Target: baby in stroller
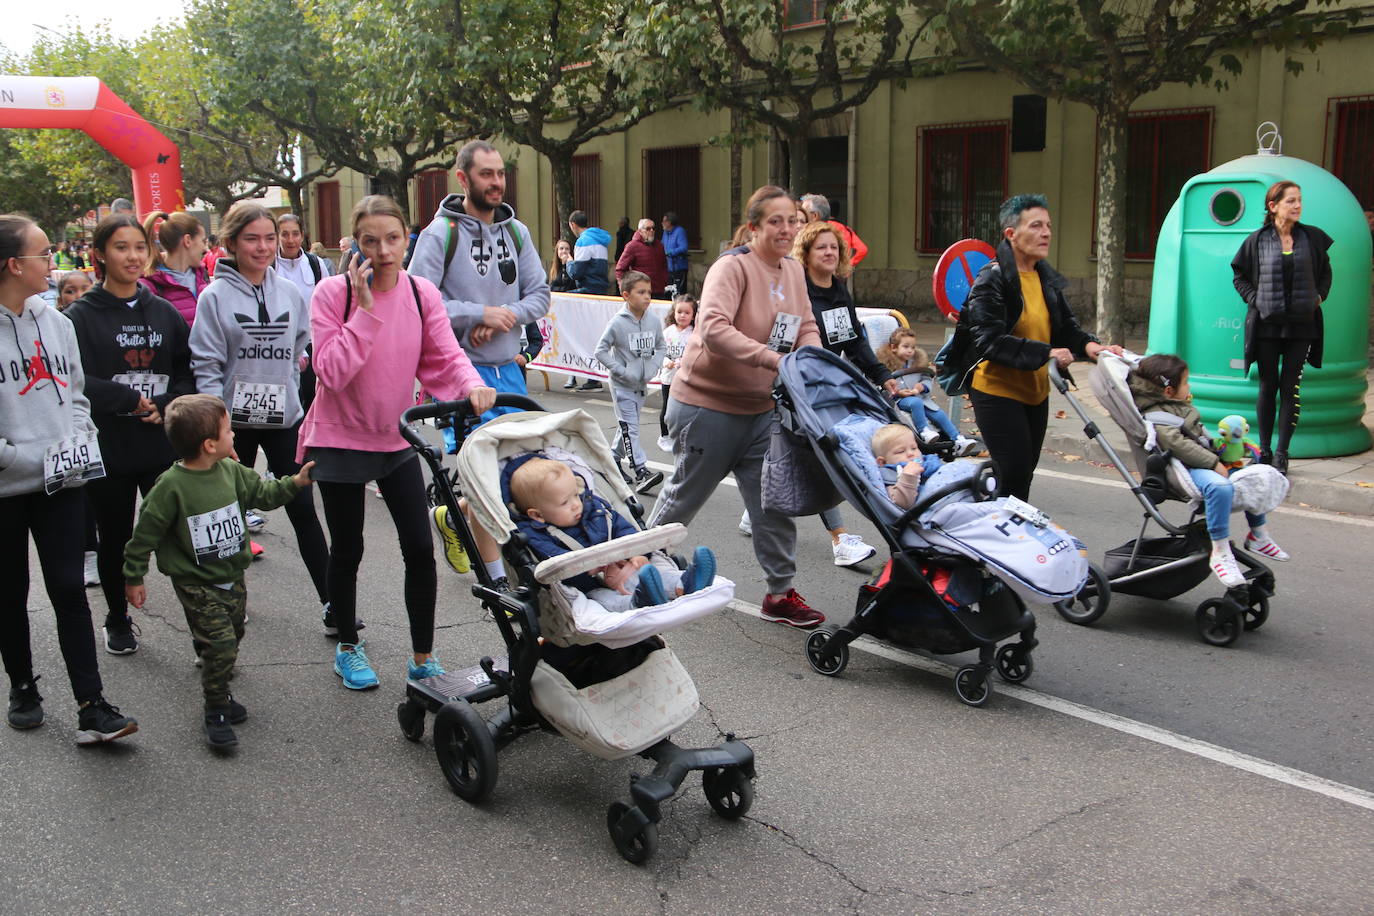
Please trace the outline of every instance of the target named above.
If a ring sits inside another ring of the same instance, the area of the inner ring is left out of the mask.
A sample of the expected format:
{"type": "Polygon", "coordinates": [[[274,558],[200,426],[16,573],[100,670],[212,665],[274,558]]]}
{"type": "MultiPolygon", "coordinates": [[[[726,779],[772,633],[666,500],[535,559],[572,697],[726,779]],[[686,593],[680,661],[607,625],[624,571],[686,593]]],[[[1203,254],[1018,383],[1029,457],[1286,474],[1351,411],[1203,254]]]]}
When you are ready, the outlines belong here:
{"type": "Polygon", "coordinates": [[[871,447],[883,482],[887,487],[887,496],[902,509],[911,509],[919,495],[922,480],[939,471],[942,463],[938,456],[922,454],[911,429],[903,424],[888,424],[878,428],[873,437],[871,447]]]}
{"type": "MultiPolygon", "coordinates": [[[[1228,478],[1231,471],[1220,459],[1205,431],[1199,411],[1191,405],[1187,363],[1179,357],[1171,354],[1156,354],[1142,358],[1127,379],[1134,402],[1145,419],[1154,423],[1159,446],[1183,464],[1202,495],[1208,532],[1212,542],[1210,564],[1212,572],[1228,588],[1244,585],[1245,580],[1230,547],[1230,518],[1234,497],[1233,487],[1228,478]]],[[[1282,562],[1290,557],[1269,535],[1265,515],[1246,511],[1250,530],[1244,541],[1245,550],[1282,562]]]]}
{"type": "MultiPolygon", "coordinates": [[[[510,491],[517,518],[517,529],[524,533],[530,548],[540,560],[547,559],[638,532],[637,528],[587,485],[586,479],[574,473],[569,465],[536,452],[516,457],[507,464],[510,491]]],[[[716,565],[711,549],[699,545],[694,552],[694,560],[684,571],[658,553],[656,561],[643,554],[615,561],[565,580],[565,584],[577,589],[607,610],[621,613],[632,608],[665,604],[673,597],[692,593],[714,581],[716,565]]]]}

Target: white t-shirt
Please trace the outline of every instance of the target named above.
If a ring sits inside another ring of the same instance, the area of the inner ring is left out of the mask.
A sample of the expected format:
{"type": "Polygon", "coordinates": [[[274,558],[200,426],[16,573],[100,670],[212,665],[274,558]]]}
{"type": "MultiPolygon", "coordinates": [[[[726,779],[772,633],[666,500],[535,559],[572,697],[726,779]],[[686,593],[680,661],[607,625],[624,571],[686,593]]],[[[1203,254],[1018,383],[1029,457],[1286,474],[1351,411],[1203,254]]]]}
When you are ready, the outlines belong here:
{"type": "MultiPolygon", "coordinates": [[[[295,259],[288,259],[279,255],[275,262],[275,270],[280,277],[293,283],[299,289],[308,304],[311,300],[316,283],[313,270],[303,250],[295,259]]],[[[321,280],[326,275],[322,268],[321,273],[321,280]]]]}

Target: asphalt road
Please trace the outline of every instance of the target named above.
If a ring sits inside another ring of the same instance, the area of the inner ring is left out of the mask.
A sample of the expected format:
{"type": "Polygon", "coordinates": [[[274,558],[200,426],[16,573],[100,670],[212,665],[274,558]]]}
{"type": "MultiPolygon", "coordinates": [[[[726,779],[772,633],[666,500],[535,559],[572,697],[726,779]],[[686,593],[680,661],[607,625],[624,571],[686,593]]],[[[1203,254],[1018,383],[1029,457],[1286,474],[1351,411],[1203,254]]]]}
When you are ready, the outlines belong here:
{"type": "MultiPolygon", "coordinates": [[[[622,862],[605,834],[605,806],[627,796],[628,775],[650,769],[642,760],[598,762],[552,734],[531,733],[501,752],[499,786],[489,803],[474,808],[449,793],[428,742],[406,742],[395,724],[408,640],[398,581],[400,560],[383,503],[371,499],[359,599],[382,688],[363,694],[341,689],[285,516],[273,511],[249,583],[251,620],[233,690],[251,711],[234,755],[211,754],[200,732],[198,678],[181,614],[167,582],[153,576],[139,653],[100,659],[110,698],[140,719],[141,733],[118,745],[79,751],[73,744],[75,717],[42,587],[30,595],[35,651],[50,720],[34,733],[0,732],[6,776],[0,814],[10,838],[0,881],[0,912],[477,912],[940,913],[1366,912],[1374,882],[1374,763],[1366,718],[1370,689],[1368,521],[1280,510],[1270,526],[1295,559],[1276,566],[1279,588],[1268,624],[1225,650],[1206,646],[1193,635],[1192,607],[1220,589],[1207,584],[1170,603],[1119,597],[1096,627],[1075,627],[1042,608],[1035,673],[1021,693],[1001,689],[982,710],[959,704],[941,665],[878,646],[858,647],[841,678],[813,674],[802,655],[803,634],[747,615],[763,588],[748,542],[735,529],[742,503],[726,485],[692,526],[737,584],[740,606],[676,632],[670,640],[700,689],[704,709],[676,736],[680,744],[713,744],[726,729],[747,739],[758,755],[757,799],[747,819],[727,823],[710,812],[693,777],[665,813],[659,855],[645,868],[622,862]]],[[[1139,518],[1125,491],[1085,462],[1048,461],[1031,497],[1097,552],[1133,537],[1139,518]]],[[[459,578],[441,565],[438,652],[451,670],[500,651],[500,639],[459,578]]],[[[818,522],[800,522],[798,589],[842,623],[864,574],[834,567],[818,522]]],[[[611,427],[605,395],[538,395],[550,407],[585,406],[611,427]]],[[[873,530],[851,510],[852,527],[867,537],[873,530]]]]}

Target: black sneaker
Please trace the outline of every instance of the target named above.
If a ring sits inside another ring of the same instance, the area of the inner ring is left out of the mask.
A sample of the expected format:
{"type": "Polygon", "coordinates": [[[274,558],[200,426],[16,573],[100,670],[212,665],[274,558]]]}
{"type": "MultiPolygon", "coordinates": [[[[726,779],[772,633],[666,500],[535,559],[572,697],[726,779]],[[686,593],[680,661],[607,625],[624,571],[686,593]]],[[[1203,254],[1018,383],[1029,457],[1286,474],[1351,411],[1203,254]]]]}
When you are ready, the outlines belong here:
{"type": "Polygon", "coordinates": [[[656,471],[652,471],[645,466],[635,468],[635,474],[632,486],[636,493],[643,494],[661,484],[664,479],[664,473],[656,471]]]}
{"type": "Polygon", "coordinates": [[[223,707],[206,711],[204,719],[204,727],[208,742],[213,748],[227,748],[237,746],[238,740],[231,726],[228,712],[223,707]]]}
{"type": "Polygon", "coordinates": [[[566,390],[572,390],[577,388],[579,383],[577,377],[573,376],[570,376],[567,382],[561,387],[566,390]]]}
{"type": "Polygon", "coordinates": [[[248,712],[244,706],[229,695],[227,705],[227,710],[226,714],[229,722],[233,724],[241,724],[247,720],[248,716],[248,712]]]}
{"type": "MultiPolygon", "coordinates": [[[[339,630],[330,603],[326,603],[322,608],[321,619],[325,635],[337,638],[339,630]]],[[[359,615],[355,620],[356,629],[360,631],[367,626],[359,615]]]]}
{"type": "Polygon", "coordinates": [[[13,728],[22,730],[36,728],[44,722],[44,713],[41,705],[42,697],[37,693],[36,682],[39,676],[35,675],[31,681],[12,687],[9,696],[8,723],[13,728]]]}
{"type": "Polygon", "coordinates": [[[592,391],[601,390],[603,386],[601,382],[594,380],[589,380],[579,386],[577,390],[584,391],[592,391]]]}
{"type": "Polygon", "coordinates": [[[101,697],[81,707],[79,711],[78,728],[76,739],[77,744],[83,746],[112,741],[138,731],[138,724],[133,718],[122,715],[118,709],[101,697]]]}
{"type": "Polygon", "coordinates": [[[132,654],[138,649],[138,642],[136,634],[141,636],[141,632],[134,623],[131,617],[126,614],[122,621],[107,621],[103,629],[105,638],[105,648],[108,653],[118,655],[132,654]]]}

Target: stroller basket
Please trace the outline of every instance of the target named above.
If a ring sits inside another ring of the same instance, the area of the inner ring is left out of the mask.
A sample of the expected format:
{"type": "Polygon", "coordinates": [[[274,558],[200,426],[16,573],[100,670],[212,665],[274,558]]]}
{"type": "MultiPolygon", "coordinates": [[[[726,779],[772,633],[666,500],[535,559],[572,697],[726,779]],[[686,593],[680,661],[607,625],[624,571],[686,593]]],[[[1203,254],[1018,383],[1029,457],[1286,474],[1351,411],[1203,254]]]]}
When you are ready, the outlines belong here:
{"type": "Polygon", "coordinates": [[[1208,547],[1189,531],[1177,536],[1135,539],[1105,552],[1104,571],[1112,582],[1111,591],[1160,600],[1167,600],[1202,583],[1210,575],[1208,547]]]}

